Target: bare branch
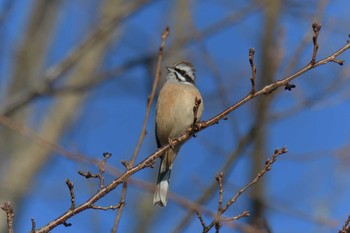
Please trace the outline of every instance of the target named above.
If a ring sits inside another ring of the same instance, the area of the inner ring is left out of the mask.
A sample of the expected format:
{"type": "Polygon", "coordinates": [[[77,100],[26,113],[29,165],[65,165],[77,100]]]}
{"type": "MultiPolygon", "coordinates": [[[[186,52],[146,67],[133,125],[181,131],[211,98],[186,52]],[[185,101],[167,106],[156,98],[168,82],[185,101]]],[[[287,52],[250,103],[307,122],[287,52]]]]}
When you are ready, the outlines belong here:
{"type": "MultiPolygon", "coordinates": [[[[314,68],[329,62],[337,62],[336,58],[345,51],[350,48],[350,43],[348,43],[331,55],[313,64],[309,64],[295,73],[283,79],[266,86],[252,95],[250,93],[245,97],[222,112],[207,121],[196,123],[196,127],[192,135],[187,131],[178,138],[171,140],[171,143],[175,146],[189,139],[193,134],[199,132],[215,124],[227,116],[231,112],[247,102],[261,95],[266,95],[283,86],[284,86],[292,80],[298,77],[304,73],[314,68]]],[[[130,166],[130,168],[100,190],[88,200],[75,208],[74,211],[69,210],[51,222],[35,231],[38,233],[48,232],[60,224],[69,225],[66,221],[75,215],[89,208],[97,201],[113,190],[122,183],[123,183],[133,174],[149,166],[168,149],[170,149],[170,144],[168,144],[159,149],[135,166],[130,166]]],[[[223,207],[223,213],[227,210],[231,204],[235,202],[234,198],[223,207]]],[[[273,159],[268,161],[265,169],[269,170],[270,166],[274,161],[273,159]]],[[[265,173],[258,173],[258,180],[265,173]]],[[[216,221],[211,224],[215,225],[216,221]]],[[[192,126],[188,129],[191,130],[192,126]]]]}
{"type": "Polygon", "coordinates": [[[88,179],[91,178],[99,178],[99,175],[97,174],[93,174],[89,171],[85,172],[81,171],[78,171],[78,175],[79,173],[82,177],[83,176],[88,179]]]}
{"type": "Polygon", "coordinates": [[[312,25],[313,33],[314,31],[313,42],[313,53],[312,58],[310,63],[312,64],[310,65],[314,65],[316,61],[316,57],[319,46],[318,43],[318,36],[321,29],[321,24],[317,22],[314,22],[312,25]]]}
{"type": "Polygon", "coordinates": [[[8,232],[9,233],[14,233],[14,228],[13,224],[14,216],[14,212],[10,202],[4,202],[4,203],[1,207],[2,210],[5,211],[7,220],[8,232]]]}
{"type": "MultiPolygon", "coordinates": [[[[216,177],[216,181],[218,182],[219,186],[219,199],[218,208],[217,212],[220,213],[222,212],[223,195],[223,174],[221,171],[216,177]]],[[[216,225],[215,223],[215,228],[218,233],[221,227],[221,225],[220,221],[217,221],[216,225]]]]}
{"type": "Polygon", "coordinates": [[[70,210],[74,210],[75,208],[75,199],[74,188],[74,184],[68,179],[66,179],[66,183],[69,189],[70,193],[71,201],[71,205],[70,210]]]}
{"type": "Polygon", "coordinates": [[[112,155],[112,154],[108,152],[104,152],[103,155],[104,159],[100,161],[98,166],[99,170],[99,172],[98,174],[94,174],[89,171],[85,172],[81,171],[78,171],[78,175],[79,173],[82,177],[83,176],[88,179],[91,178],[98,178],[100,181],[99,190],[101,190],[104,186],[104,177],[103,175],[105,171],[105,167],[107,163],[107,161],[112,155]]]}
{"type": "MultiPolygon", "coordinates": [[[[163,57],[163,53],[165,44],[165,42],[169,34],[169,27],[167,27],[164,31],[161,36],[161,44],[159,49],[157,66],[156,71],[156,75],[153,84],[152,88],[151,93],[147,100],[147,107],[145,116],[141,132],[138,141],[131,159],[129,163],[125,164],[124,164],[127,169],[133,166],[135,160],[141,147],[143,141],[146,134],[146,129],[152,105],[156,92],[157,88],[161,75],[161,67],[163,57]]],[[[118,212],[115,219],[114,224],[112,231],[112,233],[116,232],[117,230],[120,219],[121,214],[123,210],[124,205],[122,205],[118,210],[118,212]]],[[[127,187],[127,183],[124,182],[123,187],[121,198],[120,202],[125,202],[126,191],[127,187]]],[[[149,166],[153,167],[153,163],[152,161],[149,165],[149,166]]]]}
{"type": "Polygon", "coordinates": [[[255,85],[256,71],[256,67],[254,61],[254,56],[255,52],[254,48],[250,48],[249,51],[249,61],[251,68],[251,75],[250,79],[252,87],[251,88],[251,94],[253,95],[255,92],[255,85]]]}
{"type": "Polygon", "coordinates": [[[218,212],[221,212],[222,210],[223,194],[223,174],[221,171],[216,177],[216,181],[218,182],[219,186],[219,197],[218,212]]]}
{"type": "Polygon", "coordinates": [[[112,154],[107,152],[104,152],[103,155],[104,158],[103,159],[99,164],[99,172],[98,176],[100,180],[100,184],[99,189],[100,191],[104,186],[104,177],[103,175],[105,171],[105,167],[108,159],[112,156],[112,154]]]}
{"type": "Polygon", "coordinates": [[[250,216],[250,215],[249,211],[245,210],[240,214],[231,218],[221,218],[220,221],[235,221],[241,218],[250,216]]]}
{"type": "Polygon", "coordinates": [[[350,215],[349,215],[343,226],[341,230],[339,230],[339,233],[350,233],[350,215]]]}
{"type": "Polygon", "coordinates": [[[217,230],[219,224],[221,220],[221,215],[234,203],[235,203],[239,196],[243,193],[250,187],[255,184],[271,169],[271,165],[275,162],[278,156],[282,154],[287,153],[287,149],[284,147],[281,149],[276,149],[271,159],[268,159],[265,163],[265,165],[263,169],[257,174],[255,178],[240,190],[237,193],[231,200],[227,202],[227,204],[223,207],[221,211],[218,211],[216,216],[212,222],[204,229],[203,228],[203,233],[205,233],[215,226],[217,230]]]}
{"type": "Polygon", "coordinates": [[[197,215],[197,217],[198,217],[203,228],[204,229],[207,227],[201,214],[198,209],[196,209],[194,210],[197,215]]]}
{"type": "Polygon", "coordinates": [[[218,122],[228,115],[231,112],[252,99],[258,96],[262,95],[266,95],[270,94],[279,88],[287,85],[291,81],[300,76],[306,72],[319,66],[332,62],[338,63],[336,58],[341,54],[350,48],[350,42],[347,42],[342,48],[335,52],[331,55],[323,59],[318,61],[313,65],[309,63],[304,67],[293,74],[281,80],[276,81],[269,85],[267,85],[260,90],[256,92],[252,95],[250,93],[245,97],[233,105],[214,117],[205,122],[196,123],[199,124],[199,131],[218,122]]]}
{"type": "Polygon", "coordinates": [[[110,210],[114,210],[119,209],[123,204],[124,206],[124,202],[120,202],[120,203],[117,204],[119,205],[111,206],[106,206],[106,207],[94,205],[91,206],[91,209],[102,210],[106,210],[104,211],[110,210]]]}

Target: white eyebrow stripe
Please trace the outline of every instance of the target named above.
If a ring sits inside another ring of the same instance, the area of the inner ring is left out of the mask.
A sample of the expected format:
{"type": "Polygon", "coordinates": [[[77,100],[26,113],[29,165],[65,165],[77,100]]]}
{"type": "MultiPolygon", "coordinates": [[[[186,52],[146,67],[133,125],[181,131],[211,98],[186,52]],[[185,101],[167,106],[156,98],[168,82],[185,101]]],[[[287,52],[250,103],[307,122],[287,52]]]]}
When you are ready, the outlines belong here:
{"type": "Polygon", "coordinates": [[[194,84],[194,77],[193,79],[192,75],[187,74],[189,73],[187,72],[192,70],[185,71],[187,70],[183,70],[179,68],[175,68],[174,71],[175,74],[178,80],[181,81],[190,83],[194,84]]]}

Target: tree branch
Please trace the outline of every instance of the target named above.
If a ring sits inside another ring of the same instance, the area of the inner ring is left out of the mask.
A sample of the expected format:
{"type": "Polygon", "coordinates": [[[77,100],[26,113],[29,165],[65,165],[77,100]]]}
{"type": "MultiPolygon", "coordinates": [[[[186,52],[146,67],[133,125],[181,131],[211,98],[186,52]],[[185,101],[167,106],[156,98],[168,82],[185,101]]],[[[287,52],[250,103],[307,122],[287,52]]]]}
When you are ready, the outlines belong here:
{"type": "Polygon", "coordinates": [[[2,210],[5,211],[7,220],[8,232],[9,233],[14,233],[13,222],[14,218],[14,214],[13,207],[12,207],[10,202],[5,202],[1,207],[2,210]]]}
{"type": "MultiPolygon", "coordinates": [[[[161,36],[161,44],[159,49],[157,66],[156,71],[156,75],[153,84],[152,88],[151,93],[147,100],[147,107],[145,116],[141,132],[138,141],[131,159],[128,164],[128,167],[132,167],[141,147],[143,141],[146,134],[146,129],[152,105],[156,92],[157,88],[161,75],[161,67],[163,57],[163,53],[165,44],[165,42],[169,34],[169,27],[167,27],[164,31],[161,36]]],[[[112,233],[115,233],[117,230],[122,212],[125,205],[121,205],[119,209],[118,207],[118,212],[115,219],[112,231],[112,233]]],[[[125,199],[127,191],[127,184],[128,183],[124,182],[123,187],[121,198],[121,203],[125,203],[125,199]]]]}
{"type": "Polygon", "coordinates": [[[349,227],[350,223],[350,215],[349,215],[343,226],[341,230],[339,230],[339,233],[350,233],[350,225],[349,227]]]}
{"type": "MultiPolygon", "coordinates": [[[[256,177],[240,190],[237,193],[230,201],[228,201],[226,205],[219,211],[218,211],[216,216],[214,219],[207,227],[203,228],[203,233],[207,233],[209,230],[215,226],[217,230],[219,225],[220,226],[221,217],[224,212],[234,203],[235,203],[239,196],[243,193],[250,187],[255,184],[271,169],[271,165],[275,162],[278,156],[282,154],[287,153],[287,151],[285,147],[281,148],[283,149],[276,149],[272,157],[272,158],[267,160],[264,167],[256,176],[256,177]]],[[[245,216],[249,216],[249,212],[248,214],[244,212],[241,217],[245,216]]],[[[219,188],[222,189],[222,187],[219,188]]],[[[238,218],[240,217],[235,217],[238,218]]]]}
{"type": "MultiPolygon", "coordinates": [[[[225,110],[207,121],[200,122],[196,123],[196,127],[192,130],[192,126],[183,134],[178,138],[171,140],[171,144],[175,146],[189,139],[192,135],[201,131],[217,123],[225,117],[231,112],[249,101],[261,95],[267,95],[279,88],[285,86],[292,80],[300,76],[304,73],[314,68],[328,63],[329,62],[334,62],[341,65],[343,61],[336,60],[338,56],[350,48],[350,42],[347,42],[347,44],[337,51],[329,56],[312,64],[307,65],[295,73],[281,80],[279,80],[268,85],[253,94],[249,93],[248,95],[225,110]]],[[[48,232],[57,226],[61,224],[67,225],[66,221],[75,215],[87,209],[92,208],[95,202],[99,200],[118,186],[123,183],[133,174],[149,166],[166,151],[170,148],[170,144],[167,144],[149,156],[138,164],[128,169],[118,177],[100,190],[84,203],[74,208],[74,210],[70,209],[54,220],[46,225],[35,231],[37,233],[41,233],[48,232]]],[[[262,175],[266,173],[264,170],[268,170],[275,159],[272,159],[265,167],[262,174],[260,172],[256,179],[259,180],[262,175]]],[[[229,207],[237,198],[234,197],[231,201],[226,204],[222,211],[225,212],[229,207]]],[[[255,182],[254,179],[250,185],[247,188],[255,182]]],[[[217,221],[213,221],[214,226],[217,221]]]]}

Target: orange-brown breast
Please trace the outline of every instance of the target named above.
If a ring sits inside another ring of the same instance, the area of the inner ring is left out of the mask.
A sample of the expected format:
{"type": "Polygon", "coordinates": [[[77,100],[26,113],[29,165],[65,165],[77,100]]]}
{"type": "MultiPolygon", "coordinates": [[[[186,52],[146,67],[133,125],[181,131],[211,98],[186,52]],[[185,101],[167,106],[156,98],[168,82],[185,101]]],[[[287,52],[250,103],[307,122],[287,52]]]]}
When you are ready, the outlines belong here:
{"type": "MultiPolygon", "coordinates": [[[[202,99],[201,95],[195,86],[187,84],[175,83],[165,83],[163,87],[160,92],[157,104],[156,112],[157,132],[157,136],[159,140],[161,145],[168,144],[168,138],[175,138],[179,136],[193,123],[194,117],[193,107],[195,106],[195,97],[202,99]]],[[[200,119],[203,111],[203,100],[198,108],[197,118],[200,119]]]]}

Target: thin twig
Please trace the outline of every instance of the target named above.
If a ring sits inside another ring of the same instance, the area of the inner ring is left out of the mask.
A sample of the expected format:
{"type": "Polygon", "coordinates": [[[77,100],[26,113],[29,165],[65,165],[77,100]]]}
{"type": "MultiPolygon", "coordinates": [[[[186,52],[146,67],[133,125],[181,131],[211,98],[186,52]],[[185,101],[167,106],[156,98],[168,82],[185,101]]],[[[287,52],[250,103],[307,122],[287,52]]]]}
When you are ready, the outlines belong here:
{"type": "MultiPolygon", "coordinates": [[[[157,65],[156,71],[156,75],[154,80],[152,88],[151,93],[147,100],[147,107],[143,124],[141,132],[138,141],[131,159],[127,165],[126,167],[128,168],[132,167],[141,147],[143,141],[146,134],[146,129],[149,117],[150,112],[156,92],[157,88],[161,75],[161,67],[163,56],[163,52],[165,44],[165,42],[169,34],[169,27],[166,27],[165,31],[162,33],[161,38],[161,44],[159,49],[157,65]]],[[[118,212],[115,219],[114,224],[112,231],[112,233],[115,233],[117,230],[121,215],[122,211],[123,211],[124,205],[122,205],[118,210],[118,212]]],[[[121,198],[121,202],[125,203],[125,198],[127,191],[127,183],[124,183],[121,198]]],[[[154,163],[150,163],[151,166],[154,163]]]]}
{"type": "Polygon", "coordinates": [[[314,65],[316,61],[316,57],[319,46],[318,43],[318,36],[321,29],[321,24],[317,22],[314,22],[312,25],[313,33],[314,31],[313,42],[313,53],[312,58],[310,63],[312,64],[310,65],[314,65]]]}
{"type": "Polygon", "coordinates": [[[123,202],[119,202],[121,203],[118,203],[118,205],[112,206],[106,206],[106,207],[94,205],[91,206],[91,209],[102,210],[106,210],[104,211],[110,210],[114,210],[118,209],[123,205],[125,204],[123,202]]]}
{"type": "MultiPolygon", "coordinates": [[[[216,177],[216,181],[218,182],[219,186],[219,197],[218,208],[217,213],[223,212],[222,211],[223,195],[223,172],[220,172],[216,177]]],[[[216,225],[215,223],[215,228],[218,233],[221,227],[221,225],[220,221],[217,221],[216,225]]]]}
{"type": "Polygon", "coordinates": [[[242,213],[236,216],[229,218],[221,218],[220,221],[235,221],[241,218],[250,216],[250,215],[249,211],[245,210],[242,212],[242,213]]]}
{"type": "Polygon", "coordinates": [[[85,172],[81,171],[78,171],[78,175],[79,173],[82,177],[83,176],[88,179],[91,178],[99,178],[99,175],[98,174],[94,174],[89,171],[85,172]]]}
{"type": "Polygon", "coordinates": [[[249,61],[251,68],[251,75],[250,79],[252,87],[251,88],[251,94],[254,94],[255,92],[255,87],[256,71],[256,67],[254,61],[254,56],[255,52],[254,48],[250,48],[249,51],[249,61]]]}
{"type": "Polygon", "coordinates": [[[100,191],[104,186],[104,177],[103,175],[105,171],[105,167],[108,159],[112,156],[112,154],[107,152],[104,152],[103,155],[104,158],[103,159],[99,164],[99,172],[98,176],[100,180],[100,184],[99,189],[100,191]]]}
{"type": "Polygon", "coordinates": [[[223,213],[224,212],[229,208],[229,206],[233,204],[243,192],[251,186],[258,182],[262,176],[263,177],[271,168],[271,166],[276,160],[279,155],[287,153],[287,150],[284,146],[283,148],[275,150],[273,155],[271,159],[268,159],[265,163],[265,165],[262,171],[257,174],[255,178],[238,192],[226,205],[223,209],[223,213]]]}
{"type": "Polygon", "coordinates": [[[145,116],[142,129],[139,138],[138,142],[131,159],[129,164],[132,166],[138,154],[140,148],[142,144],[144,137],[146,133],[146,129],[149,117],[149,115],[153,102],[156,92],[157,88],[161,75],[161,71],[163,55],[164,45],[165,47],[165,42],[169,34],[169,28],[168,26],[162,34],[161,39],[161,45],[159,49],[157,65],[156,70],[156,75],[153,84],[152,88],[151,93],[147,100],[147,107],[145,116]]]}
{"type": "Polygon", "coordinates": [[[211,223],[204,230],[203,228],[203,233],[205,233],[209,231],[212,227],[217,226],[221,219],[221,215],[234,203],[235,203],[239,196],[243,193],[250,187],[255,184],[271,169],[271,165],[275,162],[278,156],[282,154],[287,153],[287,149],[284,147],[281,149],[276,149],[271,159],[269,159],[265,162],[265,166],[264,167],[256,176],[256,177],[240,190],[237,193],[231,200],[227,202],[227,204],[223,207],[221,211],[217,213],[217,215],[211,223]]]}
{"type": "Polygon", "coordinates": [[[83,176],[88,179],[91,178],[97,178],[100,180],[99,189],[100,191],[104,186],[104,177],[103,175],[105,171],[105,166],[106,168],[107,161],[112,155],[112,154],[108,152],[104,152],[103,155],[104,158],[99,162],[98,166],[99,170],[98,174],[94,174],[89,171],[85,172],[81,171],[78,171],[78,175],[79,173],[82,177],[83,176]]]}
{"type": "MultiPolygon", "coordinates": [[[[246,133],[247,134],[243,135],[237,143],[237,146],[234,152],[231,153],[228,157],[223,166],[220,170],[225,174],[228,175],[231,171],[233,166],[232,166],[237,159],[239,155],[243,154],[244,150],[247,148],[253,137],[253,133],[254,129],[252,126],[246,133]]],[[[195,201],[193,201],[199,205],[203,205],[209,198],[213,197],[212,193],[214,193],[217,189],[217,183],[215,179],[202,193],[200,197],[195,201]]],[[[190,209],[186,215],[185,215],[177,226],[172,232],[183,232],[183,230],[186,226],[191,221],[192,217],[192,209],[190,209]]]]}
{"type": "Polygon", "coordinates": [[[128,183],[127,182],[123,182],[122,192],[121,194],[120,203],[124,203],[118,208],[118,211],[115,218],[112,230],[112,233],[116,233],[120,222],[122,212],[125,205],[125,198],[126,196],[128,183]]]}
{"type": "Polygon", "coordinates": [[[221,212],[222,211],[223,195],[223,172],[220,172],[216,177],[216,181],[218,182],[219,186],[219,199],[218,208],[218,212],[221,212]]]}
{"type": "Polygon", "coordinates": [[[343,226],[341,230],[339,230],[339,233],[350,233],[350,215],[349,215],[343,226]]]}
{"type": "Polygon", "coordinates": [[[71,201],[71,205],[70,210],[74,210],[75,208],[75,199],[74,188],[74,184],[68,179],[66,179],[66,185],[68,186],[70,193],[71,201]]]}
{"type": "Polygon", "coordinates": [[[11,204],[8,200],[7,202],[4,202],[4,203],[1,207],[2,210],[5,211],[7,220],[8,232],[9,233],[14,233],[14,227],[13,223],[14,217],[14,212],[11,204]]]}
{"type": "Polygon", "coordinates": [[[197,215],[198,219],[199,219],[201,224],[204,230],[206,227],[206,225],[202,216],[200,212],[198,212],[200,211],[196,209],[194,210],[197,215]]]}

